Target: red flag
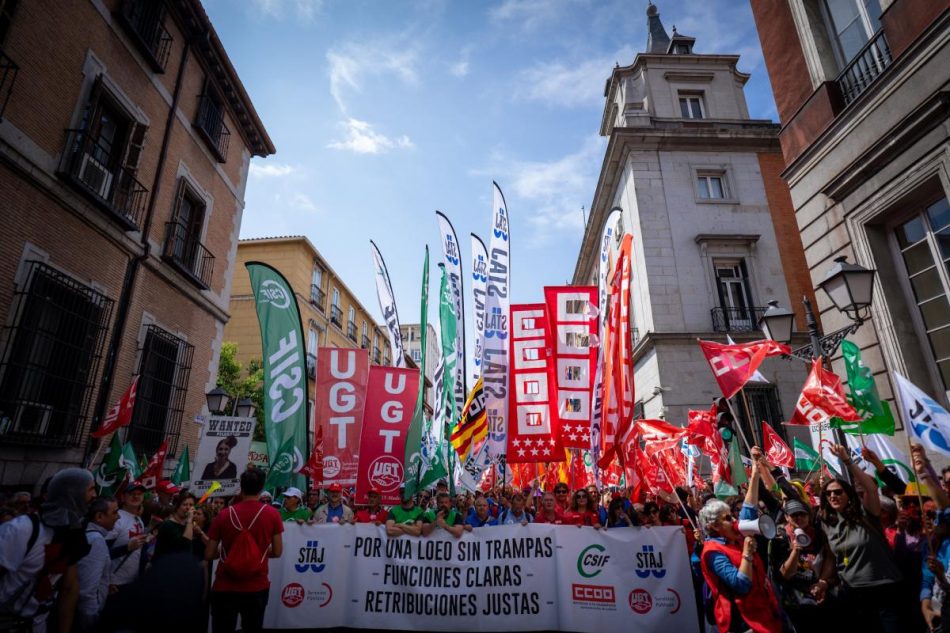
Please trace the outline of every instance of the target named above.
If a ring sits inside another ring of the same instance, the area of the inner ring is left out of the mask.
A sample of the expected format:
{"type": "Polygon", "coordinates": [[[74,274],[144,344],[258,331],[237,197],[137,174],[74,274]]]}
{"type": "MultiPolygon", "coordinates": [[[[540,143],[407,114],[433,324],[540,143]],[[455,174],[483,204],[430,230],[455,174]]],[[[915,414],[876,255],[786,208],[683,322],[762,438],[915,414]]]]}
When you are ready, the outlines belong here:
{"type": "Polygon", "coordinates": [[[699,446],[710,458],[713,469],[713,482],[724,480],[731,483],[731,474],[728,456],[728,451],[722,438],[715,425],[716,415],[716,408],[715,403],[709,411],[688,411],[688,417],[689,421],[688,428],[687,442],[699,446]]]}
{"type": "Polygon", "coordinates": [[[166,438],[162,443],[142,473],[137,483],[141,483],[146,489],[152,489],[156,487],[162,476],[167,449],[168,440],[166,438]]]}
{"type": "Polygon", "coordinates": [[[101,438],[110,434],[122,427],[128,426],[132,419],[139,376],[135,376],[132,381],[129,387],[118,402],[108,411],[99,428],[91,433],[91,437],[101,438]]]}
{"type": "Polygon", "coordinates": [[[762,420],[762,428],[763,448],[770,463],[775,466],[784,466],[790,468],[794,468],[795,463],[794,454],[770,425],[762,420]]]}
{"type": "Polygon", "coordinates": [[[832,372],[825,370],[821,359],[815,359],[813,363],[812,371],[807,378],[796,406],[796,411],[789,423],[816,426],[826,425],[834,416],[853,423],[862,419],[855,409],[848,403],[844,393],[840,378],[832,372]]]}
{"type": "Polygon", "coordinates": [[[697,339],[699,344],[711,368],[724,396],[731,399],[755,373],[766,357],[784,354],[792,354],[789,346],[769,340],[756,341],[745,344],[726,345],[697,339]]]}
{"type": "Polygon", "coordinates": [[[313,450],[307,462],[298,472],[312,479],[312,486],[319,489],[323,484],[323,429],[322,425],[317,425],[316,430],[313,450]]]}
{"type": "Polygon", "coordinates": [[[319,348],[317,356],[315,422],[317,427],[323,427],[325,440],[323,483],[328,485],[334,483],[344,486],[351,486],[356,483],[361,454],[361,429],[364,424],[367,387],[370,371],[368,350],[335,348],[319,348]]]}

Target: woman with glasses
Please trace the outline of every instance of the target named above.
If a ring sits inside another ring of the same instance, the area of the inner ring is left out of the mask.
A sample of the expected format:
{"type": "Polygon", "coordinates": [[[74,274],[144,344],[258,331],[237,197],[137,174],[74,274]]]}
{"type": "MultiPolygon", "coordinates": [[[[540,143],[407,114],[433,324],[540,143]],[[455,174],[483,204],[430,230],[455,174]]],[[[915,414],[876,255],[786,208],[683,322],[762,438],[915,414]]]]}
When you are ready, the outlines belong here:
{"type": "Polygon", "coordinates": [[[616,497],[611,500],[607,510],[606,526],[608,529],[622,527],[634,527],[639,523],[624,506],[624,499],[620,497],[616,497]]]}
{"type": "Polygon", "coordinates": [[[830,450],[848,469],[861,494],[848,482],[840,478],[831,479],[822,488],[819,499],[819,519],[834,557],[838,577],[842,583],[840,595],[844,602],[844,612],[851,615],[853,624],[864,632],[896,633],[902,629],[899,616],[900,574],[889,549],[879,518],[881,505],[875,480],[852,462],[848,449],[836,444],[830,450]]]}
{"type": "Polygon", "coordinates": [[[599,529],[601,525],[598,513],[591,502],[589,493],[584,489],[576,490],[572,499],[571,510],[564,515],[564,524],[594,527],[599,529]]]}
{"type": "Polygon", "coordinates": [[[554,497],[560,513],[563,514],[571,510],[571,499],[569,493],[569,489],[567,485],[563,483],[558,483],[554,488],[554,497]]]}

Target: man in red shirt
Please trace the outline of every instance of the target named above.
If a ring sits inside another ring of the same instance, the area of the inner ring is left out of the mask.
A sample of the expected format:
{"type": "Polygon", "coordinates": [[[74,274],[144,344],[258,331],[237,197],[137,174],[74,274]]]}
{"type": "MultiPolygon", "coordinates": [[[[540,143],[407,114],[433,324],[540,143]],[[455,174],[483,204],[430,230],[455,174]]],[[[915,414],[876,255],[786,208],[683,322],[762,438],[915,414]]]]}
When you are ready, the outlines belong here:
{"type": "Polygon", "coordinates": [[[376,525],[384,524],[387,520],[388,516],[387,510],[381,507],[381,492],[377,489],[370,489],[367,494],[368,498],[368,506],[356,512],[354,520],[355,523],[373,523],[376,525]]]}
{"type": "Polygon", "coordinates": [[[241,494],[233,505],[220,512],[211,525],[205,554],[207,560],[212,561],[221,556],[224,561],[240,533],[245,530],[250,534],[262,557],[252,568],[235,573],[228,571],[225,564],[219,563],[211,593],[212,633],[234,633],[238,614],[240,613],[243,633],[256,633],[262,630],[270,583],[268,575],[268,559],[281,557],[283,524],[279,512],[271,506],[261,503],[257,498],[264,486],[265,474],[260,469],[250,468],[240,475],[241,494]]]}

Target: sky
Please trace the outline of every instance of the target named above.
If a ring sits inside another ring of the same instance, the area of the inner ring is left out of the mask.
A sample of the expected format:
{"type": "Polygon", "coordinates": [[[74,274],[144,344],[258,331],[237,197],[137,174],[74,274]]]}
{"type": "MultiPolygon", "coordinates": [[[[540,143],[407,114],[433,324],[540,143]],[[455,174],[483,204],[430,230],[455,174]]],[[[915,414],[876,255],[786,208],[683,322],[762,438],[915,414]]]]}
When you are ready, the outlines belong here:
{"type": "MultiPolygon", "coordinates": [[[[435,210],[443,210],[452,221],[463,248],[463,267],[469,275],[469,232],[489,237],[492,180],[498,181],[507,199],[511,233],[511,302],[543,301],[542,287],[570,282],[583,233],[583,208],[590,208],[607,141],[597,134],[604,106],[603,87],[615,64],[629,65],[646,44],[646,0],[419,0],[413,3],[394,0],[204,0],[205,7],[277,150],[276,156],[252,160],[241,238],[305,234],[368,310],[380,321],[369,242],[374,239],[387,261],[402,323],[417,323],[424,244],[430,246],[430,323],[437,320],[439,242],[435,210]]],[[[659,0],[657,4],[664,27],[696,38],[695,52],[740,54],[739,70],[753,74],[745,89],[752,118],[777,119],[751,11],[746,0],[659,0]]]]}

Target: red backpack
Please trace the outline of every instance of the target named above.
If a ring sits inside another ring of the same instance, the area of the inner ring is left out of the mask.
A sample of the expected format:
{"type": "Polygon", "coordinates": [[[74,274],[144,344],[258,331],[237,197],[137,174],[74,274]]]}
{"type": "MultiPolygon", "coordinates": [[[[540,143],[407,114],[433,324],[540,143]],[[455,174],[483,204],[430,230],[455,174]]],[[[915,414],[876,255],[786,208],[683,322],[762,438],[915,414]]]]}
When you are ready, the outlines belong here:
{"type": "Polygon", "coordinates": [[[248,578],[258,573],[267,555],[267,549],[261,554],[261,549],[251,534],[250,530],[266,506],[262,504],[260,509],[246,528],[241,525],[234,507],[229,508],[229,517],[233,527],[240,531],[226,553],[222,545],[222,554],[220,566],[227,575],[233,578],[240,579],[248,578]]]}

